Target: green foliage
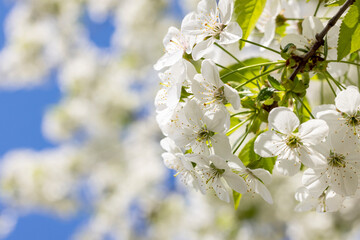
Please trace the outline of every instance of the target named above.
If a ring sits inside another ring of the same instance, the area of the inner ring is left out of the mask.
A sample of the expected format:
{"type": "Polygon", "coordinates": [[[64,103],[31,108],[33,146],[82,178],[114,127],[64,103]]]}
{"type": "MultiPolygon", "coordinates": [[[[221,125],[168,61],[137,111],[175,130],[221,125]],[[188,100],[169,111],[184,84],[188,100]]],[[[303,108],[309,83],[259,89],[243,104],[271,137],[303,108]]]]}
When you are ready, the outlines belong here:
{"type": "Polygon", "coordinates": [[[234,206],[235,210],[237,210],[239,206],[242,195],[242,194],[239,193],[233,190],[233,194],[234,206]]]}
{"type": "MultiPolygon", "coordinates": [[[[242,70],[237,73],[234,73],[222,79],[224,83],[237,83],[237,84],[245,82],[245,80],[250,79],[259,74],[260,67],[253,67],[255,68],[250,68],[242,70]]],[[[269,60],[264,58],[258,57],[254,58],[250,58],[243,61],[242,62],[231,65],[228,69],[224,69],[220,71],[220,76],[225,76],[223,75],[227,74],[232,71],[242,68],[245,66],[249,66],[257,64],[266,63],[270,62],[269,60]]]]}
{"type": "Polygon", "coordinates": [[[280,83],[280,82],[275,79],[275,78],[270,75],[268,75],[268,81],[271,86],[275,89],[280,91],[284,91],[285,89],[280,83]]]}
{"type": "Polygon", "coordinates": [[[276,158],[276,157],[269,158],[265,158],[261,157],[254,152],[254,143],[256,139],[260,133],[255,136],[255,137],[248,141],[248,142],[243,148],[239,154],[239,157],[246,167],[253,169],[259,168],[263,168],[267,170],[271,173],[275,164],[276,158]]]}
{"type": "Polygon", "coordinates": [[[360,36],[360,0],[357,0],[350,8],[343,21],[340,27],[340,32],[338,42],[338,55],[337,57],[339,61],[349,54],[354,52],[360,49],[360,40],[359,42],[360,36]]]}
{"type": "MultiPolygon", "coordinates": [[[[256,23],[262,12],[265,6],[266,2],[266,0],[235,0],[234,15],[234,16],[236,20],[239,24],[243,31],[243,39],[247,39],[254,28],[256,23]]],[[[244,42],[240,42],[240,48],[244,47],[244,42]]]]}
{"type": "Polygon", "coordinates": [[[260,101],[264,101],[268,99],[273,96],[273,94],[275,90],[276,89],[270,88],[263,88],[259,93],[257,97],[257,100],[260,101]]]}

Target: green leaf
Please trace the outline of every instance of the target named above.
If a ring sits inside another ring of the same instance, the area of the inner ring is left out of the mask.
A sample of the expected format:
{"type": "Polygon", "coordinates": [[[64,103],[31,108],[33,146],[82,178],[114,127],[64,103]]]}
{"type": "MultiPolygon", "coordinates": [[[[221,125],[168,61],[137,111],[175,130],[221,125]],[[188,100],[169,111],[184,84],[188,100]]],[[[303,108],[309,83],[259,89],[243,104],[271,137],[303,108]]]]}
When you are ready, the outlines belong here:
{"type": "Polygon", "coordinates": [[[268,75],[268,80],[271,86],[275,89],[280,91],[284,91],[285,89],[280,83],[280,82],[275,79],[275,78],[270,75],[268,75]]]}
{"type": "MultiPolygon", "coordinates": [[[[234,11],[234,17],[242,29],[243,30],[243,34],[242,38],[247,39],[254,28],[256,23],[262,12],[265,6],[266,2],[266,0],[235,0],[234,11]]],[[[243,47],[245,43],[241,41],[240,44],[240,48],[242,48],[243,47]]]]}
{"type": "MultiPolygon", "coordinates": [[[[240,71],[239,70],[239,74],[235,73],[230,75],[223,79],[222,79],[224,83],[228,83],[226,82],[233,83],[242,83],[246,81],[246,79],[244,78],[250,79],[259,74],[260,67],[255,67],[253,68],[240,71]]],[[[231,71],[247,66],[264,63],[271,62],[267,59],[259,57],[254,57],[256,58],[250,58],[243,61],[239,63],[234,64],[228,67],[228,69],[222,69],[220,72],[220,76],[223,76],[231,71]]]]}
{"type": "Polygon", "coordinates": [[[264,101],[270,98],[270,96],[271,98],[275,90],[276,89],[271,88],[263,88],[259,93],[257,97],[257,100],[260,101],[264,101]]]}
{"type": "Polygon", "coordinates": [[[338,42],[338,55],[337,57],[339,61],[349,54],[356,51],[360,49],[360,40],[359,42],[360,36],[360,0],[356,0],[354,4],[350,6],[350,8],[343,21],[340,27],[340,32],[338,42]]]}
{"type": "Polygon", "coordinates": [[[255,136],[255,137],[248,141],[248,142],[243,148],[239,154],[239,159],[243,162],[245,166],[251,168],[251,169],[262,168],[269,171],[271,174],[275,164],[276,158],[276,157],[269,158],[265,158],[261,157],[254,152],[254,143],[256,139],[260,133],[255,136]]]}
{"type": "Polygon", "coordinates": [[[325,7],[338,6],[344,5],[343,4],[347,1],[345,0],[326,0],[325,3],[325,7]]]}
{"type": "Polygon", "coordinates": [[[239,193],[233,190],[233,191],[234,207],[236,211],[238,209],[242,195],[242,194],[239,193]]]}

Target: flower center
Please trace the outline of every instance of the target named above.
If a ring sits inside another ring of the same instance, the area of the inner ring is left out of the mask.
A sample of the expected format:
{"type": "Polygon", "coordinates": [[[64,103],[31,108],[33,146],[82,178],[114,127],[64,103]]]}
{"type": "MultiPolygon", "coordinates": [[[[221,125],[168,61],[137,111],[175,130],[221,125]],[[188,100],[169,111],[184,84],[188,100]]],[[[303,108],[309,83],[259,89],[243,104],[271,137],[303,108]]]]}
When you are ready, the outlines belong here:
{"type": "Polygon", "coordinates": [[[205,26],[206,31],[211,32],[212,37],[213,37],[218,40],[220,39],[220,35],[224,29],[225,29],[227,25],[223,24],[224,23],[220,23],[216,20],[212,20],[214,21],[207,22],[204,24],[205,26]]]}
{"type": "Polygon", "coordinates": [[[214,92],[214,98],[219,101],[225,104],[227,103],[225,96],[224,90],[224,86],[223,86],[219,88],[214,92]]]}
{"type": "Polygon", "coordinates": [[[345,167],[346,165],[345,160],[345,156],[341,154],[330,151],[330,154],[328,158],[327,157],[328,164],[329,166],[334,167],[345,167]]]}
{"type": "Polygon", "coordinates": [[[220,169],[216,167],[212,162],[210,165],[211,169],[212,168],[214,176],[218,176],[222,175],[225,171],[225,169],[220,169]]]}
{"type": "Polygon", "coordinates": [[[299,140],[301,139],[296,136],[293,135],[289,136],[286,140],[286,145],[290,147],[291,148],[297,148],[301,146],[302,144],[303,143],[299,140]]]}
{"type": "Polygon", "coordinates": [[[215,133],[211,131],[206,128],[206,126],[205,126],[203,127],[202,127],[198,133],[197,137],[197,141],[199,141],[199,142],[204,140],[206,141],[210,139],[214,134],[215,133]]]}
{"type": "Polygon", "coordinates": [[[358,112],[356,112],[356,113],[350,116],[348,115],[345,116],[346,121],[347,125],[354,127],[358,126],[360,123],[360,113],[358,112]]]}

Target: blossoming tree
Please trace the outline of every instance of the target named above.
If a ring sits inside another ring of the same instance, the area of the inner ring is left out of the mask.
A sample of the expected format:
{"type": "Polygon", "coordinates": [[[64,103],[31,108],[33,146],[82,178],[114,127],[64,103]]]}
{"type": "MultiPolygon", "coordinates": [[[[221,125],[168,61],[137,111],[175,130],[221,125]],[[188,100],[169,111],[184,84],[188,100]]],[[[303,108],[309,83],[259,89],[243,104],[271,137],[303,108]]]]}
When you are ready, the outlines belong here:
{"type": "Polygon", "coordinates": [[[164,39],[165,54],[155,65],[155,70],[160,70],[161,86],[156,98],[157,121],[165,137],[163,158],[167,166],[180,174],[184,183],[204,193],[215,193],[217,197],[238,207],[242,195],[251,192],[259,194],[269,203],[274,202],[267,187],[271,184],[271,173],[275,172],[289,177],[301,172],[303,185],[294,196],[300,202],[295,210],[306,211],[316,208],[319,212],[338,211],[345,199],[359,198],[360,134],[360,59],[359,54],[360,0],[322,0],[303,3],[295,1],[263,0],[200,0],[196,10],[185,15],[180,29],[171,27],[164,39]],[[304,18],[296,17],[298,5],[310,5],[315,2],[317,7],[304,18]],[[329,97],[328,92],[334,95],[329,97]]]}

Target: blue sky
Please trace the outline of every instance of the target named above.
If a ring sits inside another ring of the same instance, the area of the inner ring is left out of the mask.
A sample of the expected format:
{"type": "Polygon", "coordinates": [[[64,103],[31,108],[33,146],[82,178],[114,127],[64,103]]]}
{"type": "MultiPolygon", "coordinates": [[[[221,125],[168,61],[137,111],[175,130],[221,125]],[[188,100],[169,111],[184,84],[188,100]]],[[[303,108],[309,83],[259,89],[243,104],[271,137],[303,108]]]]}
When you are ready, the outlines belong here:
{"type": "MultiPolygon", "coordinates": [[[[57,84],[57,74],[55,70],[44,85],[30,89],[11,91],[0,89],[0,112],[3,114],[0,118],[0,132],[1,136],[0,145],[0,158],[8,151],[20,148],[28,148],[40,150],[57,146],[50,142],[42,135],[41,129],[42,119],[47,109],[61,100],[61,93],[57,84]]],[[[36,212],[20,218],[15,229],[6,239],[11,240],[36,239],[37,240],[59,240],[70,239],[76,229],[77,229],[88,220],[89,215],[81,211],[79,214],[68,219],[61,219],[54,215],[36,212]]],[[[89,37],[99,48],[108,48],[110,45],[110,37],[114,30],[111,18],[102,23],[95,23],[91,21],[89,17],[85,15],[82,20],[87,27],[89,32],[89,37]]],[[[11,7],[11,1],[4,0],[0,0],[0,49],[3,47],[6,40],[4,34],[4,20],[11,7]]],[[[178,4],[178,0],[174,0],[169,10],[170,14],[176,15],[179,19],[183,16],[178,4]]],[[[0,202],[0,211],[3,207],[0,202]]]]}
{"type": "MultiPolygon", "coordinates": [[[[53,105],[60,101],[61,95],[57,82],[57,75],[55,70],[45,84],[35,88],[15,91],[0,90],[0,111],[2,115],[0,118],[0,131],[1,135],[0,148],[0,155],[2,156],[7,152],[14,149],[23,148],[28,148],[40,150],[56,146],[47,140],[42,134],[41,129],[42,119],[46,110],[53,105]]],[[[76,229],[86,222],[88,218],[88,214],[81,212],[79,214],[68,219],[62,219],[50,214],[37,212],[20,218],[15,229],[6,239],[11,240],[36,239],[37,240],[59,240],[70,239],[76,229]]],[[[89,36],[97,46],[105,48],[109,47],[111,34],[114,30],[110,19],[100,24],[95,24],[85,15],[83,20],[89,30],[89,36]]],[[[2,48],[6,40],[4,34],[4,20],[11,7],[8,0],[0,0],[0,48],[2,48]]],[[[0,210],[4,207],[0,205],[0,210]]]]}

